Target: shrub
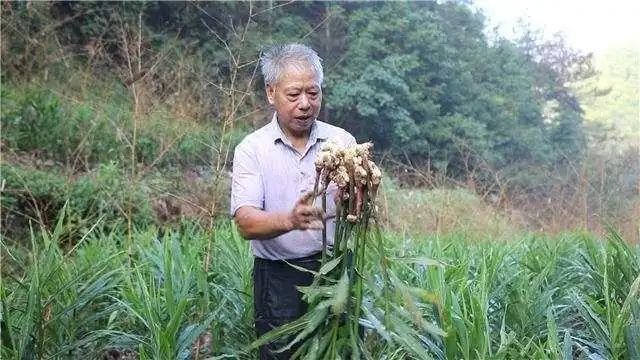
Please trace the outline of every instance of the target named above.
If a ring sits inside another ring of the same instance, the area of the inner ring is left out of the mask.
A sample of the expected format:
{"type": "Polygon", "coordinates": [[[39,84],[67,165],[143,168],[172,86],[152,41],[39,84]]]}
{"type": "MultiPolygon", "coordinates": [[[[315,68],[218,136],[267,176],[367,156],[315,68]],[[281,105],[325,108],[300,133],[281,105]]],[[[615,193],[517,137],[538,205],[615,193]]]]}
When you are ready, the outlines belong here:
{"type": "Polygon", "coordinates": [[[27,88],[23,90],[5,90],[1,91],[3,132],[3,138],[7,147],[15,152],[32,152],[42,158],[54,160],[77,168],[80,164],[84,164],[86,168],[93,163],[122,158],[124,147],[117,137],[117,132],[110,123],[108,116],[98,114],[90,104],[75,106],[63,105],[59,97],[49,91],[27,88]]]}
{"type": "Polygon", "coordinates": [[[131,216],[135,226],[145,226],[153,223],[153,213],[150,203],[148,189],[143,186],[132,186],[116,163],[101,164],[96,170],[77,177],[67,176],[55,168],[45,170],[19,165],[3,165],[2,177],[5,182],[5,188],[2,199],[2,207],[5,215],[2,220],[9,232],[19,238],[26,236],[30,222],[34,221],[50,229],[64,205],[68,202],[65,221],[65,234],[62,238],[72,242],[88,231],[90,227],[100,219],[99,225],[104,228],[113,229],[121,228],[126,221],[127,216],[131,216]]]}
{"type": "Polygon", "coordinates": [[[27,233],[29,222],[34,220],[46,226],[52,225],[58,212],[64,203],[64,197],[67,192],[67,179],[63,176],[54,172],[44,171],[32,168],[2,164],[1,176],[4,186],[1,199],[2,213],[2,227],[6,229],[11,233],[27,233]]]}
{"type": "Polygon", "coordinates": [[[101,164],[95,171],[85,174],[77,179],[70,190],[69,199],[71,211],[77,214],[84,226],[94,223],[101,216],[103,224],[111,228],[116,227],[126,222],[126,216],[131,216],[135,226],[143,226],[151,224],[153,220],[153,214],[150,203],[148,188],[139,184],[132,184],[117,163],[112,162],[107,164],[101,164]]]}
{"type": "Polygon", "coordinates": [[[136,144],[136,155],[138,162],[148,165],[152,164],[159,167],[176,166],[189,166],[210,164],[212,140],[212,130],[197,124],[170,118],[164,111],[160,110],[146,118],[139,124],[139,131],[136,144]]]}

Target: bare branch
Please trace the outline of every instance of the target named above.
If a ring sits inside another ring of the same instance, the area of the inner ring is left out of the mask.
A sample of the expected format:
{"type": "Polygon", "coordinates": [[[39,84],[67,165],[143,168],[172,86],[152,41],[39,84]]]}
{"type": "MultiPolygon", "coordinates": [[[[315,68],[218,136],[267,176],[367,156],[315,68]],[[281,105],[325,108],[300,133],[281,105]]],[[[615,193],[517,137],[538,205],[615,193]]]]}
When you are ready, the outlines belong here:
{"type": "MultiPolygon", "coordinates": [[[[238,62],[230,48],[228,44],[222,37],[218,35],[216,31],[211,28],[204,20],[205,19],[201,19],[202,24],[223,44],[229,55],[235,67],[236,66],[238,65],[238,62]]],[[[203,9],[198,6],[199,7],[197,8],[206,13],[203,9]]]]}
{"type": "Polygon", "coordinates": [[[291,0],[285,3],[276,5],[266,9],[260,11],[252,15],[254,16],[251,17],[256,17],[262,14],[280,7],[286,6],[296,2],[296,0],[291,0]]]}
{"type": "Polygon", "coordinates": [[[230,31],[233,29],[231,29],[224,23],[215,17],[209,14],[206,10],[199,6],[198,2],[196,1],[195,1],[191,3],[208,17],[213,20],[220,25],[224,27],[228,30],[230,31]]]}
{"type": "Polygon", "coordinates": [[[312,34],[326,22],[332,17],[333,17],[334,13],[330,12],[329,12],[327,16],[321,21],[312,29],[307,33],[300,38],[301,40],[306,38],[310,35],[312,34]]]}

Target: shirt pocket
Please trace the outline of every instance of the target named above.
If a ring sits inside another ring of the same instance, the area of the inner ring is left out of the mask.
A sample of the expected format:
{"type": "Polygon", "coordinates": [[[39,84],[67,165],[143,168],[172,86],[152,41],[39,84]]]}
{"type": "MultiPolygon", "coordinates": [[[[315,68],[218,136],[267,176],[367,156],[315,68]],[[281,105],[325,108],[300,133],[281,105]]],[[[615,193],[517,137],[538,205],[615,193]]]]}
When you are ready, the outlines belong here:
{"type": "Polygon", "coordinates": [[[275,160],[265,168],[264,174],[265,198],[265,211],[290,211],[294,205],[297,198],[296,187],[296,175],[290,167],[285,166],[281,160],[275,160]]]}

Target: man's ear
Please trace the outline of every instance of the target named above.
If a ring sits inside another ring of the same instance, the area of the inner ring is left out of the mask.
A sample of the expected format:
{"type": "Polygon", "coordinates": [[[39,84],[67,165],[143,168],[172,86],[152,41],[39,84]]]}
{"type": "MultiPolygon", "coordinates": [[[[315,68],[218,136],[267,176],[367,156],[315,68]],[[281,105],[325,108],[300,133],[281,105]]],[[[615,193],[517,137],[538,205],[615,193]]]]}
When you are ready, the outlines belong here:
{"type": "Polygon", "coordinates": [[[266,93],[268,101],[270,105],[274,105],[275,101],[275,86],[270,85],[272,84],[267,84],[266,87],[266,93]]]}

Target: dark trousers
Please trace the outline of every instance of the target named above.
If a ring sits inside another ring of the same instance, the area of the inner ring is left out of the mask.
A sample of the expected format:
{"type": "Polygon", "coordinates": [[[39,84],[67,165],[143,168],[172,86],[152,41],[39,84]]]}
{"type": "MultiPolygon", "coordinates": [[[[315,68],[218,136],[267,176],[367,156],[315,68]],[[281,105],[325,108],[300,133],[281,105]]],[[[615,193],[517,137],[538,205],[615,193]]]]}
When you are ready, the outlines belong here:
{"type": "MultiPolygon", "coordinates": [[[[295,286],[309,286],[313,280],[313,274],[295,269],[283,261],[268,260],[255,257],[254,262],[253,276],[254,286],[254,299],[255,327],[258,338],[272,329],[297,319],[306,312],[308,306],[295,286]]],[[[259,359],[289,359],[298,347],[280,353],[271,352],[281,348],[288,344],[287,338],[259,347],[259,359]]],[[[320,262],[320,254],[304,258],[287,260],[291,264],[315,271],[319,270],[320,262]]]]}

